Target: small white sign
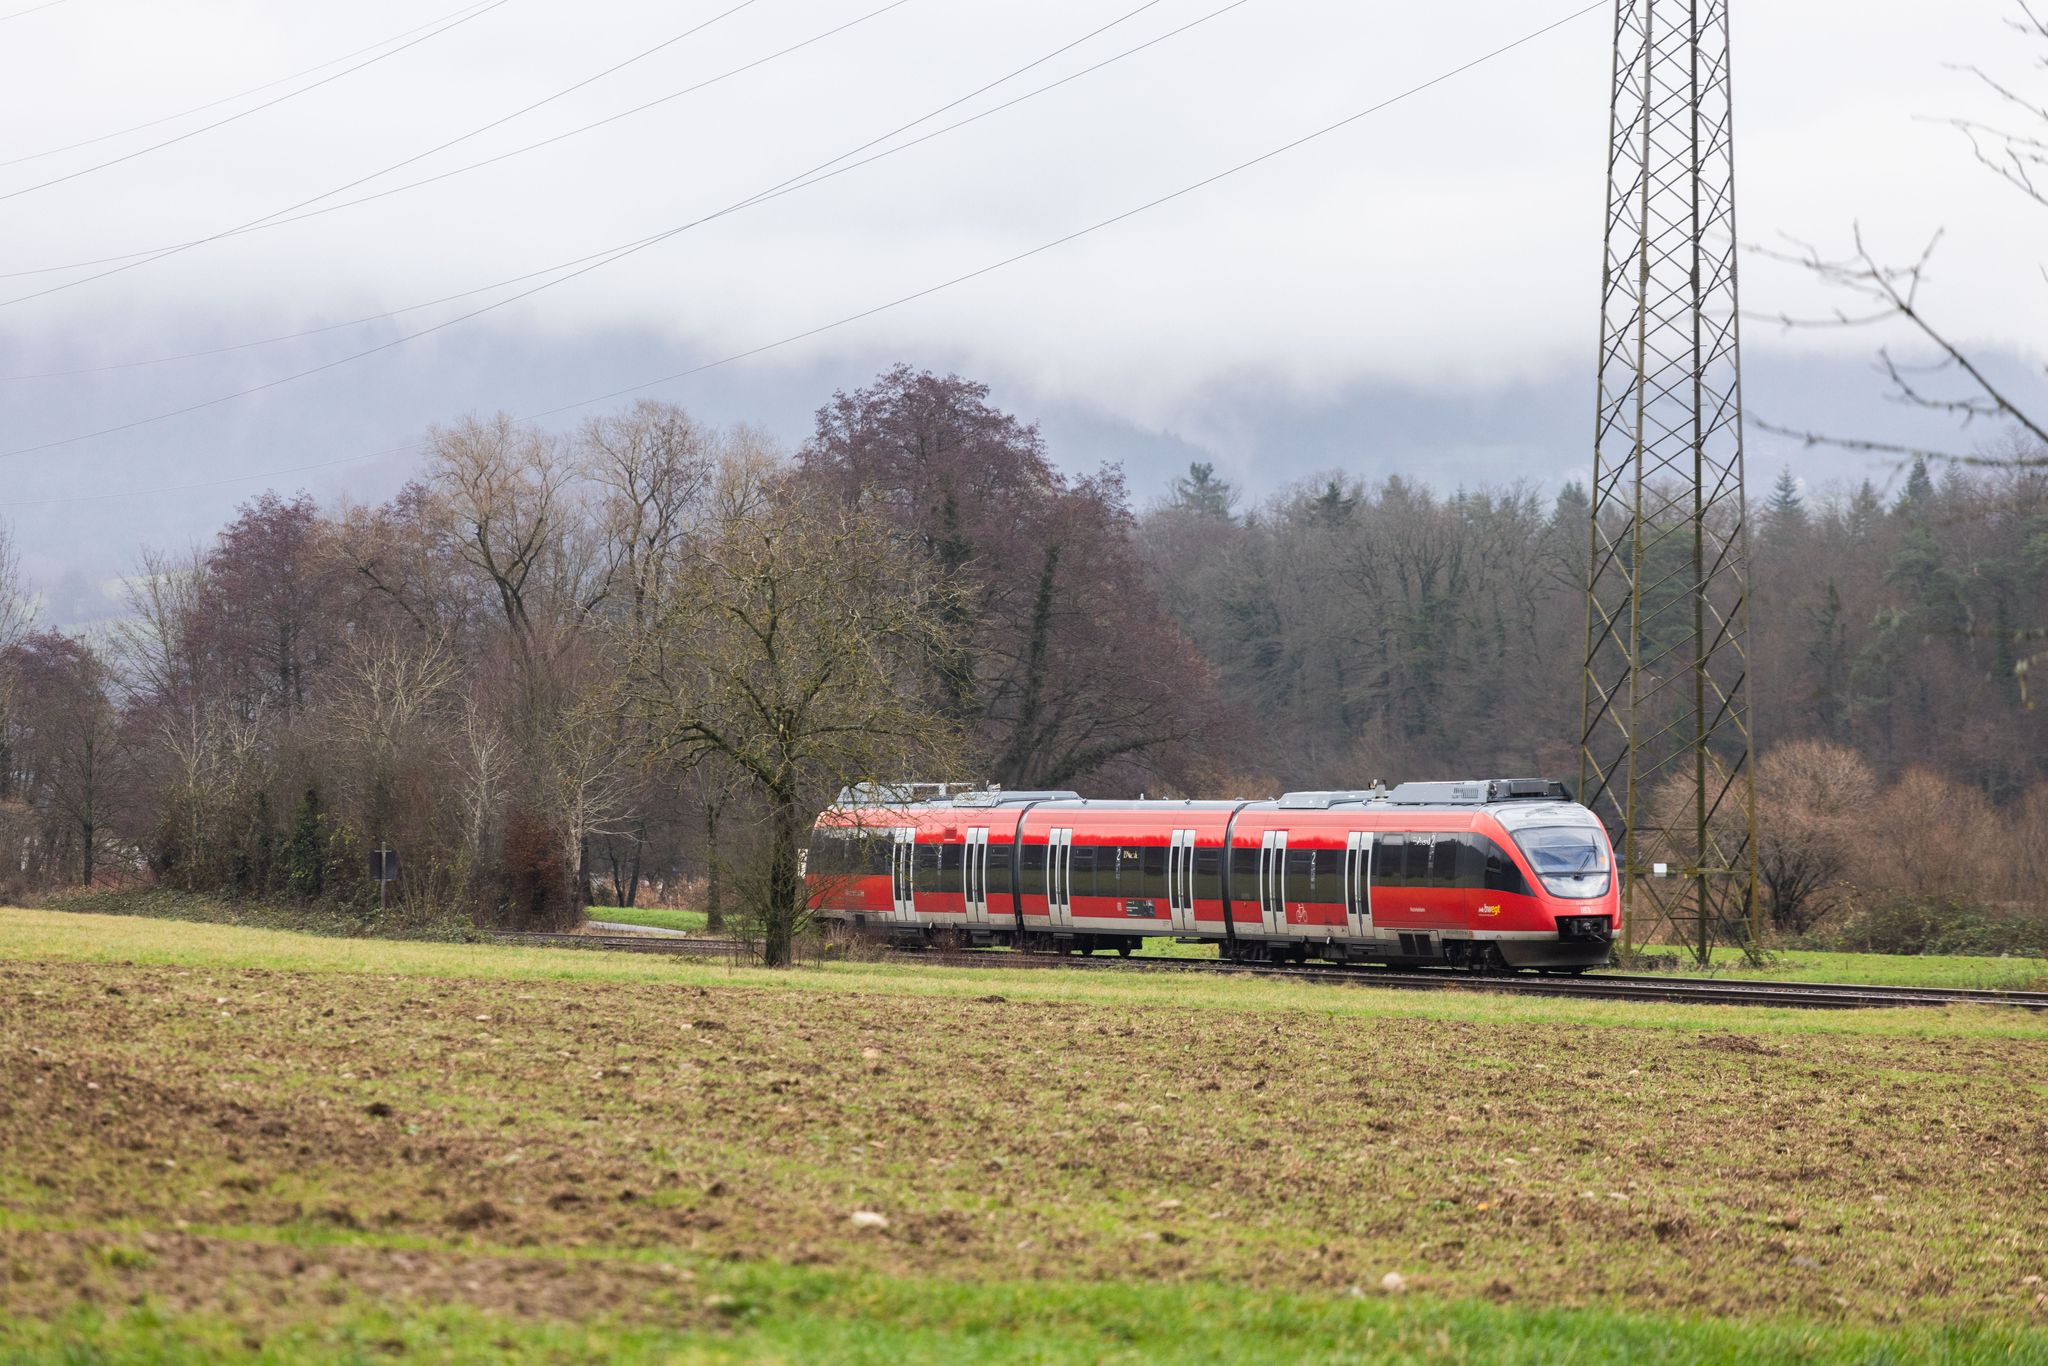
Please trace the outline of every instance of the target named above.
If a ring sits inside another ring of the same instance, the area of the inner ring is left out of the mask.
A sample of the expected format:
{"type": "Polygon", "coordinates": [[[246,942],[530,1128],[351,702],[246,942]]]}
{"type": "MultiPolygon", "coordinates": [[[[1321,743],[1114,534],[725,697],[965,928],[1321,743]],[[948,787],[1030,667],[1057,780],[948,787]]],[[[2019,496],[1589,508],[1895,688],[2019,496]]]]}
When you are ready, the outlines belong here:
{"type": "Polygon", "coordinates": [[[1657,878],[1665,878],[1669,876],[1669,865],[1662,862],[1653,863],[1653,876],[1657,878]]]}

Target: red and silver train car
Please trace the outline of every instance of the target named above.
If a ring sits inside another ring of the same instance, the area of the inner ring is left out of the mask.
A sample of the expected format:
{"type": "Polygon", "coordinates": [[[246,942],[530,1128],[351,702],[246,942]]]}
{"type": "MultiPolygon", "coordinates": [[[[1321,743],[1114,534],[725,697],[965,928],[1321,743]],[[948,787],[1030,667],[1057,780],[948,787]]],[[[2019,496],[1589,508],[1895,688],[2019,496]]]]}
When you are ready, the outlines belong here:
{"type": "Polygon", "coordinates": [[[1072,792],[970,792],[919,797],[904,789],[853,794],[817,822],[805,873],[812,906],[821,919],[888,935],[1059,952],[1132,951],[1150,937],[1215,942],[1223,956],[1256,961],[1357,961],[1577,971],[1607,963],[1620,910],[1612,847],[1598,819],[1556,783],[1539,780],[1409,783],[1359,792],[1302,792],[1263,802],[1082,800],[1072,792]]]}

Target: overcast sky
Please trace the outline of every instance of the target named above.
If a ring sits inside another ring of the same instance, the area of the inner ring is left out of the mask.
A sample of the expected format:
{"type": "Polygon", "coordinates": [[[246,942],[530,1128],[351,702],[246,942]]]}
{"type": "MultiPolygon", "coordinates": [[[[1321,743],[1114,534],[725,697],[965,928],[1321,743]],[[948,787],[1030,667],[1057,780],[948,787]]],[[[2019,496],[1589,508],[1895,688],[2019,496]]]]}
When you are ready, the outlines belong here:
{"type": "MultiPolygon", "coordinates": [[[[907,0],[868,18],[888,0],[530,0],[276,4],[249,0],[67,0],[0,25],[0,189],[0,370],[7,377],[124,364],[326,327],[514,278],[704,217],[856,148],[1129,12],[1140,0],[907,0]],[[44,296],[5,303],[109,268],[36,271],[203,239],[325,195],[533,103],[709,19],[702,31],[545,106],[311,206],[325,207],[498,155],[677,91],[857,20],[842,32],[591,132],[369,203],[209,243],[44,296]],[[311,90],[429,19],[475,17],[311,90]],[[306,93],[100,170],[91,168],[298,90],[306,93]],[[100,137],[320,67],[200,112],[106,139],[100,137]]],[[[828,393],[899,359],[987,379],[1006,406],[1042,422],[1066,464],[1123,460],[1141,501],[1190,458],[1211,458],[1254,492],[1323,469],[1420,473],[1444,483],[1569,478],[1588,460],[1611,17],[1601,10],[1280,159],[1075,243],[894,311],[649,391],[722,420],[751,419],[794,443],[828,393]]],[[[1573,0],[1400,5],[1370,0],[1246,0],[1184,33],[921,146],[709,224],[431,336],[181,416],[1,461],[0,501],[40,576],[117,573],[141,541],[177,545],[208,532],[265,485],[374,500],[405,479],[425,424],[475,410],[549,410],[800,333],[1000,260],[1190,183],[1461,65],[1573,11],[1573,0]]],[[[2029,79],[2007,0],[1736,0],[1741,234],[1842,246],[1858,220],[1883,252],[1904,256],[1946,226],[1931,302],[1947,324],[2018,365],[2040,354],[2048,219],[1976,167],[1943,117],[1989,112],[1962,62],[2029,79]]],[[[507,297],[541,280],[294,341],[97,374],[0,381],[0,447],[10,451],[136,420],[288,376],[507,297]]],[[[1899,420],[1867,371],[1870,337],[1749,329],[1752,408],[1775,420],[1873,432],[1899,420]]],[[[1130,19],[915,130],[926,133],[1211,14],[1228,0],[1159,0],[1130,19]]],[[[1813,289],[1796,271],[1746,259],[1745,305],[1757,314],[1813,307],[1813,289]]],[[[1844,458],[1803,456],[1754,439],[1753,480],[1793,458],[1814,482],[1858,472],[1844,458]]]]}

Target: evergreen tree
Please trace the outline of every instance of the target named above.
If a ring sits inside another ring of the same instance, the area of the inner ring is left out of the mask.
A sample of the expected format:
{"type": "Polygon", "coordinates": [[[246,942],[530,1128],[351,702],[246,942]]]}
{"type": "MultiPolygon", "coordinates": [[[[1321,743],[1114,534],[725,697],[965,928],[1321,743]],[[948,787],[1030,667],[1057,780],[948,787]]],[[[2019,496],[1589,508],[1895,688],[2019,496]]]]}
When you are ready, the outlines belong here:
{"type": "Polygon", "coordinates": [[[1846,615],[1836,581],[1829,579],[1821,607],[1812,611],[1806,655],[1815,667],[1815,685],[1811,698],[1811,708],[1819,734],[1830,740],[1844,741],[1851,712],[1850,658],[1846,615]]]}
{"type": "Polygon", "coordinates": [[[1234,510],[1238,495],[1231,484],[1216,477],[1214,464],[1206,462],[1192,462],[1187,476],[1175,478],[1171,486],[1171,502],[1173,506],[1190,512],[1224,521],[1234,520],[1234,510]]]}
{"type": "Polygon", "coordinates": [[[1310,501],[1308,508],[1309,517],[1312,522],[1325,525],[1337,524],[1349,520],[1359,505],[1359,496],[1356,491],[1347,489],[1339,479],[1332,477],[1326,483],[1323,491],[1310,501]]]}
{"type": "Polygon", "coordinates": [[[1916,458],[1908,476],[1906,485],[1894,507],[1894,514],[1917,519],[1926,517],[1935,497],[1935,486],[1928,469],[1926,459],[1916,458]]]}
{"type": "Polygon", "coordinates": [[[280,881],[285,891],[296,899],[309,900],[318,898],[324,890],[326,866],[326,843],[320,794],[317,784],[308,784],[294,815],[291,832],[279,857],[280,881]]]}
{"type": "Polygon", "coordinates": [[[1870,534],[1881,518],[1881,502],[1874,487],[1867,478],[1861,485],[1852,499],[1846,517],[1847,529],[1852,537],[1860,539],[1870,534]]]}
{"type": "Polygon", "coordinates": [[[1785,536],[1804,530],[1808,520],[1799,485],[1788,466],[1782,469],[1764,510],[1764,530],[1774,536],[1785,536]]]}

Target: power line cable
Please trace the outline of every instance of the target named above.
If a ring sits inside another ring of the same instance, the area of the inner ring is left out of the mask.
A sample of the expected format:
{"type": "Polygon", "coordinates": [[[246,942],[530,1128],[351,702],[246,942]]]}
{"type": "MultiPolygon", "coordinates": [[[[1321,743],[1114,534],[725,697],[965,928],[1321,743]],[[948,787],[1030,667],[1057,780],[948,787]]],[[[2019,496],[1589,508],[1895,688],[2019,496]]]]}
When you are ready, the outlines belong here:
{"type": "Polygon", "coordinates": [[[0,194],[0,202],[74,180],[185,141],[318,89],[450,31],[501,7],[511,0],[488,0],[482,6],[398,46],[309,84],[192,130],[104,161],[34,184],[0,194]]]}
{"type": "Polygon", "coordinates": [[[8,14],[0,15],[0,22],[21,18],[68,2],[68,0],[46,0],[46,2],[8,14]]]}
{"type": "MultiPolygon", "coordinates": [[[[841,171],[835,171],[798,185],[807,172],[720,210],[601,255],[599,259],[520,292],[433,325],[309,368],[180,407],[91,431],[25,447],[0,452],[0,457],[33,453],[142,427],[243,398],[343,366],[482,316],[633,255],[692,228],[788,192],[835,177],[841,171]]],[[[1226,5],[1130,50],[1136,52],[1251,2],[1247,0],[1232,0],[1226,5]]],[[[1072,79],[1072,76],[1045,88],[1049,89],[1072,79]]],[[[885,152],[853,166],[877,160],[885,152]]],[[[831,166],[844,157],[822,164],[831,166]]]]}
{"type": "Polygon", "coordinates": [[[140,123],[60,146],[0,161],[1,168],[49,157],[155,127],[247,97],[317,72],[411,36],[479,6],[472,4],[443,14],[426,22],[303,69],[216,99],[140,123]]]}
{"type": "MultiPolygon", "coordinates": [[[[1044,254],[1178,200],[1303,147],[1501,57],[1606,6],[1606,0],[1596,1],[1473,59],[1356,112],[1225,169],[1119,213],[990,264],[824,324],[673,373],[561,405],[519,415],[518,421],[539,420],[681,380],[830,332],[912,303],[1044,254]]],[[[418,442],[327,463],[340,465],[423,448],[426,443],[418,442]]],[[[117,493],[9,505],[32,506],[48,503],[85,501],[124,495],[117,493]]],[[[79,437],[1,454],[23,454],[86,438],[79,437]]],[[[170,492],[179,485],[138,492],[170,492]]],[[[317,466],[303,466],[276,472],[287,473],[317,466]]]]}
{"type": "Polygon", "coordinates": [[[1020,76],[1150,9],[1163,0],[1146,0],[1135,8],[1036,59],[803,172],[705,217],[518,276],[423,303],[278,337],[132,362],[62,371],[0,377],[0,382],[67,377],[204,357],[312,336],[381,320],[517,284],[653,244],[679,232],[843,174],[1015,106],[1134,55],[1250,1],[1239,0],[1012,99],[908,142],[833,170],[835,166],[1020,76]]]}
{"type": "MultiPolygon", "coordinates": [[[[128,263],[1,301],[0,308],[40,298],[130,270],[202,245],[314,217],[396,194],[515,156],[612,121],[623,114],[453,170],[338,204],[304,213],[296,212],[437,153],[572,92],[757,2],[746,1],[618,65],[483,126],[399,162],[266,215],[201,238],[157,248],[58,266],[0,273],[0,279],[43,274],[116,262],[128,263]]],[[[891,0],[881,7],[640,107],[645,108],[707,88],[854,28],[912,1],[891,0]]]]}

